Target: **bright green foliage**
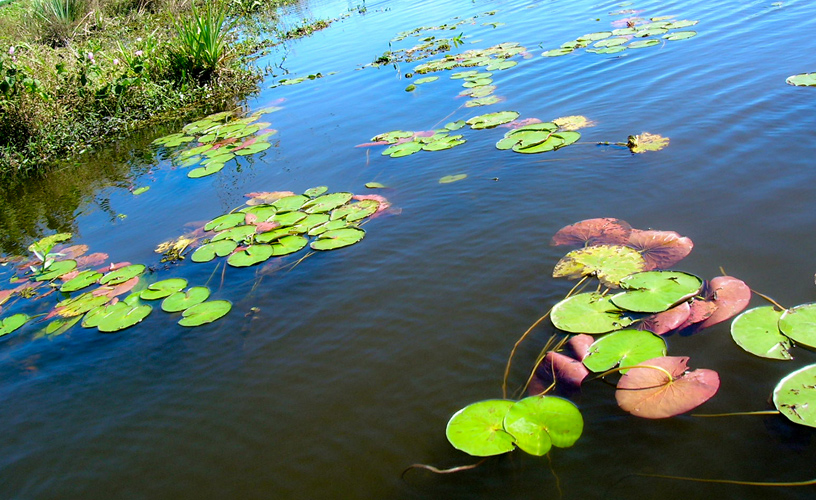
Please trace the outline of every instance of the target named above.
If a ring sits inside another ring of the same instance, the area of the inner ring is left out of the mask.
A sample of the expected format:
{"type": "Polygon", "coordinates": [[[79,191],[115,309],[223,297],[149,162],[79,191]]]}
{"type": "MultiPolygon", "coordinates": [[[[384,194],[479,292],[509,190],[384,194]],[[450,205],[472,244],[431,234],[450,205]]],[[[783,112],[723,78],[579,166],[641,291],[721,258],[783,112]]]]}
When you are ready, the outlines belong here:
{"type": "Polygon", "coordinates": [[[550,450],[551,446],[562,447],[571,447],[581,435],[583,430],[583,419],[579,410],[573,403],[565,399],[549,396],[534,396],[520,400],[511,406],[504,417],[503,427],[514,439],[518,447],[527,453],[537,456],[542,456],[550,450]]]}
{"type": "Polygon", "coordinates": [[[83,270],[73,278],[60,286],[60,291],[64,293],[74,292],[97,282],[102,277],[102,273],[91,270],[83,270]]]}
{"type": "Polygon", "coordinates": [[[599,334],[621,329],[633,324],[633,320],[624,316],[624,312],[615,306],[609,298],[597,293],[581,293],[563,300],[554,306],[551,313],[551,319],[555,327],[566,332],[573,333],[599,334]]]}
{"type": "Polygon", "coordinates": [[[816,303],[811,303],[794,307],[783,312],[779,320],[779,329],[782,334],[799,343],[811,347],[816,347],[816,303]]]}
{"type": "Polygon", "coordinates": [[[779,320],[783,313],[772,306],[764,306],[745,311],[734,319],[731,326],[731,335],[736,344],[746,351],[757,356],[772,359],[791,360],[792,356],[790,352],[792,345],[791,340],[779,331],[779,320]]]}
{"type": "MultiPolygon", "coordinates": [[[[648,331],[627,329],[614,332],[600,338],[591,345],[586,356],[583,360],[585,366],[594,372],[603,372],[618,366],[631,366],[636,365],[643,361],[657,357],[667,355],[666,343],[662,338],[648,331]]],[[[626,373],[625,369],[620,373],[626,373]]]]}
{"type": "Polygon", "coordinates": [[[142,274],[147,268],[143,264],[133,264],[108,272],[99,279],[99,283],[103,285],[117,285],[126,282],[132,278],[142,274]]]}
{"type": "Polygon", "coordinates": [[[31,319],[27,314],[22,313],[18,313],[2,319],[0,322],[0,336],[6,335],[16,330],[22,326],[26,323],[31,319]]]}
{"type": "Polygon", "coordinates": [[[102,332],[109,333],[119,331],[130,327],[140,322],[148,316],[152,310],[152,307],[148,305],[137,305],[131,306],[127,304],[123,307],[114,308],[111,312],[105,314],[99,319],[97,328],[102,332]]]}
{"type": "Polygon", "coordinates": [[[504,419],[514,402],[506,400],[489,400],[471,404],[455,413],[448,422],[445,435],[453,447],[474,456],[489,456],[502,454],[514,450],[515,446],[513,436],[504,430],[504,419]]]}
{"type": "Polygon", "coordinates": [[[187,280],[182,278],[171,278],[152,283],[145,289],[140,292],[140,298],[146,300],[155,300],[163,298],[181,290],[187,286],[187,280]]]}
{"type": "Polygon", "coordinates": [[[777,385],[773,394],[773,401],[775,406],[782,414],[795,423],[812,427],[816,427],[816,365],[808,365],[794,372],[783,378],[777,385]]]}
{"type": "Polygon", "coordinates": [[[597,277],[606,287],[618,287],[621,279],[633,273],[643,271],[645,267],[645,261],[639,252],[631,248],[620,245],[595,245],[589,247],[573,250],[563,257],[556,265],[552,277],[566,277],[572,279],[590,275],[597,277]]]}
{"type": "Polygon", "coordinates": [[[208,288],[199,286],[190,288],[186,291],[178,291],[171,294],[163,300],[161,306],[162,310],[169,313],[180,312],[195,305],[203,302],[209,298],[210,292],[208,288]]]}
{"type": "Polygon", "coordinates": [[[665,311],[673,306],[690,298],[700,292],[703,283],[701,279],[693,275],[687,273],[671,271],[648,271],[629,275],[620,280],[620,287],[626,291],[615,295],[610,299],[617,307],[631,311],[655,313],[665,311]]]}
{"type": "Polygon", "coordinates": [[[198,326],[212,322],[226,315],[231,309],[231,302],[224,300],[215,300],[211,301],[203,302],[187,309],[182,313],[182,317],[177,324],[190,327],[198,326]]]}

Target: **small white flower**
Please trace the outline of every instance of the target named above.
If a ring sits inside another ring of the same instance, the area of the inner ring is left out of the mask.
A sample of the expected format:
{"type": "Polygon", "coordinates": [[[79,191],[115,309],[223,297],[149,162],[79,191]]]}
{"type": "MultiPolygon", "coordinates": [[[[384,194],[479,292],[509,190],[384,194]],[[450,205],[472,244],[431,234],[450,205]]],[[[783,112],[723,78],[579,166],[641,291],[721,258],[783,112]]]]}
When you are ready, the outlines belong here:
{"type": "Polygon", "coordinates": [[[143,55],[143,51],[142,50],[138,50],[135,52],[135,56],[140,57],[143,55]]]}
{"type": "Polygon", "coordinates": [[[135,40],[140,43],[142,42],[142,38],[140,37],[139,37],[135,40]]]}

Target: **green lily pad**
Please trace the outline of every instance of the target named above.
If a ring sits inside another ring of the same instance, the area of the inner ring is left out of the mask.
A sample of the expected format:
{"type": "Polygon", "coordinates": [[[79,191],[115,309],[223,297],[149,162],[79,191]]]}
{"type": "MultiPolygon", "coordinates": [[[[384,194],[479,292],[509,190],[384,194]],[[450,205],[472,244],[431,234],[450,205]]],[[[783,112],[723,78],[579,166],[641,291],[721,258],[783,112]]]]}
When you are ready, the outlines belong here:
{"type": "Polygon", "coordinates": [[[61,261],[57,261],[51,264],[45,271],[34,276],[34,281],[49,281],[59,277],[72,271],[76,268],[77,264],[75,260],[65,260],[61,261]]]}
{"type": "Polygon", "coordinates": [[[305,212],[294,212],[278,213],[268,221],[279,224],[282,227],[289,227],[294,225],[302,221],[308,216],[305,212]]]}
{"type": "Polygon", "coordinates": [[[140,322],[148,316],[152,310],[152,306],[146,305],[127,306],[125,307],[115,308],[110,313],[103,315],[99,321],[97,327],[100,332],[110,333],[122,330],[132,326],[140,322]]]}
{"type": "Polygon", "coordinates": [[[665,28],[672,29],[677,29],[684,28],[696,25],[700,21],[694,20],[695,21],[687,20],[683,20],[674,22],[667,24],[665,28]]]}
{"type": "Polygon", "coordinates": [[[190,178],[199,178],[214,174],[222,170],[225,165],[224,163],[217,162],[213,162],[206,166],[200,167],[191,170],[186,174],[190,178]]]}
{"type": "Polygon", "coordinates": [[[519,113],[514,111],[504,111],[502,112],[490,113],[470,118],[466,122],[473,129],[483,129],[492,128],[512,121],[519,117],[519,113]]]}
{"type": "Polygon", "coordinates": [[[166,146],[167,147],[174,147],[190,142],[196,138],[192,136],[187,136],[182,133],[174,133],[157,139],[153,141],[153,144],[166,146]]]}
{"type": "Polygon", "coordinates": [[[382,141],[390,143],[395,143],[400,139],[404,139],[412,137],[415,134],[411,131],[395,130],[381,134],[380,134],[371,138],[371,142],[378,142],[382,141]]]}
{"type": "Polygon", "coordinates": [[[357,203],[349,205],[350,211],[345,216],[346,222],[354,222],[370,216],[377,212],[380,205],[378,201],[374,200],[362,200],[357,203]]]}
{"type": "Polygon", "coordinates": [[[490,95],[498,88],[494,85],[479,86],[481,87],[468,88],[464,89],[459,95],[464,96],[468,96],[474,98],[482,98],[486,97],[490,95]]]}
{"type": "Polygon", "coordinates": [[[431,77],[426,77],[418,79],[413,82],[415,85],[419,85],[429,83],[437,80],[440,78],[437,76],[429,76],[431,77]]]}
{"type": "Polygon", "coordinates": [[[82,315],[89,311],[105,304],[111,299],[107,296],[103,295],[95,296],[90,292],[86,292],[77,296],[63,300],[56,305],[56,309],[59,315],[63,317],[70,317],[82,315]]]}
{"type": "Polygon", "coordinates": [[[255,154],[265,150],[271,147],[271,143],[264,141],[257,141],[252,144],[248,146],[238,149],[233,150],[235,155],[241,156],[245,156],[255,154]]]}
{"type": "Polygon", "coordinates": [[[600,334],[622,329],[627,327],[634,323],[632,319],[624,316],[624,312],[615,306],[609,298],[594,292],[578,294],[561,301],[554,306],[551,313],[551,322],[560,330],[571,333],[600,334]]]}
{"type": "Polygon", "coordinates": [[[394,158],[407,156],[415,153],[421,150],[423,145],[422,143],[415,141],[410,141],[399,144],[392,145],[384,150],[381,154],[394,158]]]}
{"type": "Polygon", "coordinates": [[[140,195],[146,192],[150,189],[150,186],[143,186],[138,188],[137,188],[132,191],[132,194],[136,196],[140,195]]]}
{"type": "Polygon", "coordinates": [[[267,260],[273,255],[273,250],[271,245],[265,244],[254,244],[256,245],[251,245],[238,252],[232,254],[228,257],[227,262],[230,265],[234,267],[246,267],[254,265],[267,260]]]}
{"type": "Polygon", "coordinates": [[[811,347],[816,347],[816,303],[810,303],[797,306],[788,310],[784,311],[779,320],[779,329],[782,334],[799,343],[811,347]]]}
{"type": "Polygon", "coordinates": [[[278,239],[272,243],[272,256],[280,256],[290,254],[299,251],[307,245],[308,239],[299,235],[287,235],[278,239]]]}
{"type": "Polygon", "coordinates": [[[501,102],[501,99],[495,96],[489,96],[482,98],[474,99],[470,100],[465,103],[465,107],[474,107],[485,106],[495,104],[501,102]]]}
{"type": "Polygon", "coordinates": [[[790,76],[786,79],[786,83],[790,85],[799,86],[816,86],[816,73],[804,73],[790,76]]]}
{"type": "Polygon", "coordinates": [[[776,408],[788,419],[795,423],[812,427],[816,427],[816,365],[808,365],[784,377],[777,385],[773,394],[773,401],[776,408]]]}
{"type": "Polygon", "coordinates": [[[572,48],[557,48],[559,49],[554,49],[546,51],[541,56],[548,57],[553,57],[562,56],[570,53],[575,50],[572,48]]]}
{"type": "Polygon", "coordinates": [[[191,327],[198,326],[212,322],[226,315],[231,309],[232,305],[229,301],[223,300],[214,300],[200,303],[189,308],[183,311],[182,318],[178,321],[178,325],[191,327]]]}
{"type": "Polygon", "coordinates": [[[746,351],[757,356],[772,359],[791,360],[792,356],[790,352],[792,345],[790,339],[779,332],[779,321],[783,311],[778,311],[772,306],[764,306],[748,310],[742,313],[733,320],[731,327],[731,334],[736,344],[746,351]]]}
{"type": "Polygon", "coordinates": [[[488,400],[471,404],[455,413],[448,422],[446,429],[446,437],[453,447],[473,456],[490,456],[502,454],[513,450],[515,446],[513,436],[504,430],[504,420],[509,410],[515,403],[507,400],[488,400]]]}
{"type": "Polygon", "coordinates": [[[466,88],[473,88],[478,87],[487,86],[493,83],[493,80],[490,78],[481,78],[479,79],[467,80],[462,86],[466,88]]]}
{"type": "MultiPolygon", "coordinates": [[[[618,366],[633,366],[650,359],[667,355],[666,343],[662,338],[648,331],[627,329],[614,332],[600,338],[589,347],[587,355],[583,360],[584,365],[593,372],[603,372],[618,366]]],[[[625,374],[627,369],[620,372],[625,374]]]]}
{"type": "Polygon", "coordinates": [[[466,124],[464,120],[458,120],[458,121],[446,123],[444,127],[446,130],[453,131],[458,130],[464,127],[466,124]]]}
{"type": "Polygon", "coordinates": [[[492,62],[486,66],[487,71],[501,70],[505,70],[513,67],[519,64],[515,61],[503,60],[492,62]]]}
{"type": "MultiPolygon", "coordinates": [[[[317,236],[328,231],[339,229],[347,227],[347,222],[343,219],[333,219],[326,223],[316,226],[307,232],[309,236],[317,236]]],[[[332,218],[334,215],[333,211],[332,218]]]]}
{"type": "Polygon", "coordinates": [[[336,192],[338,193],[325,194],[314,199],[304,204],[300,209],[308,213],[321,213],[328,212],[340,206],[345,204],[352,199],[353,194],[348,192],[336,192]]]}
{"type": "Polygon", "coordinates": [[[177,291],[167,296],[163,301],[161,305],[162,310],[169,313],[180,312],[203,302],[209,298],[210,292],[206,287],[199,286],[190,288],[186,291],[177,291]]]}
{"type": "Polygon", "coordinates": [[[55,319],[48,324],[42,332],[46,335],[53,337],[63,334],[81,320],[81,316],[75,316],[73,317],[55,319]]]}
{"type": "Polygon", "coordinates": [[[647,271],[630,275],[620,280],[620,288],[627,290],[611,297],[612,302],[618,307],[629,311],[655,313],[664,311],[692,297],[701,291],[703,282],[700,278],[687,273],[671,271],[647,271]]]}
{"type": "Polygon", "coordinates": [[[82,319],[81,326],[85,328],[94,328],[98,327],[100,321],[107,315],[112,313],[118,309],[127,309],[132,306],[122,301],[112,304],[99,306],[87,312],[82,319]]]}
{"type": "Polygon", "coordinates": [[[601,48],[608,47],[619,46],[624,44],[630,39],[620,36],[622,37],[616,37],[599,40],[592,45],[595,47],[601,48]]]}
{"type": "Polygon", "coordinates": [[[224,239],[205,244],[200,247],[192,254],[191,259],[193,262],[200,263],[208,262],[214,259],[216,256],[223,257],[228,255],[237,248],[238,244],[237,242],[229,239],[224,239]]]}
{"type": "Polygon", "coordinates": [[[467,174],[458,174],[454,175],[451,175],[440,178],[438,182],[441,184],[444,184],[456,182],[464,179],[467,178],[467,174]]]}
{"type": "Polygon", "coordinates": [[[589,275],[595,275],[606,287],[617,288],[621,279],[631,274],[645,270],[646,263],[640,253],[633,249],[620,245],[595,245],[571,251],[556,264],[552,277],[566,277],[570,279],[574,279],[589,275]]]}
{"type": "Polygon", "coordinates": [[[517,446],[524,451],[535,456],[542,456],[548,452],[552,446],[561,447],[570,447],[578,440],[583,430],[583,419],[579,410],[573,403],[565,399],[551,396],[533,396],[521,400],[512,405],[505,415],[503,423],[504,428],[515,440],[517,446]]]}
{"type": "Polygon", "coordinates": [[[245,219],[244,213],[236,212],[227,214],[217,217],[209,222],[204,227],[204,231],[220,231],[231,228],[243,223],[245,219]]]}
{"type": "Polygon", "coordinates": [[[415,89],[416,91],[416,85],[412,84],[410,84],[404,89],[406,93],[407,92],[413,92],[415,89]]]}
{"type": "Polygon", "coordinates": [[[607,47],[595,50],[595,53],[602,54],[612,54],[621,52],[625,50],[625,47],[621,46],[614,46],[610,47],[607,47]]]}
{"type": "Polygon", "coordinates": [[[467,71],[456,72],[458,73],[453,73],[450,78],[453,79],[464,79],[474,77],[474,76],[479,74],[479,70],[465,70],[467,71]]]}
{"type": "Polygon", "coordinates": [[[280,199],[271,204],[275,207],[278,213],[292,212],[300,209],[310,199],[306,196],[300,195],[292,195],[280,199]]]}
{"type": "Polygon", "coordinates": [[[315,198],[327,192],[329,187],[325,186],[318,186],[306,190],[303,194],[310,198],[315,198]]]}
{"type": "Polygon", "coordinates": [[[255,235],[255,243],[270,243],[283,237],[294,233],[295,231],[292,226],[285,226],[266,232],[255,235]]]}
{"type": "Polygon", "coordinates": [[[590,42],[594,41],[608,38],[612,36],[612,31],[604,31],[602,32],[597,32],[584,35],[578,38],[578,41],[583,41],[590,42]]]}
{"type": "Polygon", "coordinates": [[[70,280],[62,284],[59,291],[66,293],[73,292],[79,290],[97,282],[102,275],[103,274],[92,270],[84,270],[70,280]]]}
{"type": "Polygon", "coordinates": [[[680,31],[669,33],[663,36],[664,39],[669,40],[682,40],[690,38],[696,36],[698,32],[692,31],[680,31]]]}
{"type": "Polygon", "coordinates": [[[656,45],[660,43],[660,41],[656,39],[647,39],[645,40],[641,40],[635,41],[629,44],[626,48],[633,49],[643,48],[656,45]]]}
{"type": "Polygon", "coordinates": [[[462,135],[456,135],[454,136],[450,136],[435,140],[424,145],[423,145],[422,149],[428,151],[439,151],[443,150],[450,149],[458,145],[464,144],[466,141],[464,140],[462,135]]]}
{"type": "Polygon", "coordinates": [[[255,234],[256,230],[255,226],[249,225],[241,225],[219,232],[211,239],[211,243],[218,242],[224,240],[230,240],[236,242],[242,242],[254,234],[255,234]]]}
{"type": "Polygon", "coordinates": [[[181,290],[187,286],[187,280],[182,278],[171,278],[152,283],[145,289],[140,292],[140,298],[146,300],[155,300],[163,298],[181,290]]]}
{"type": "Polygon", "coordinates": [[[107,273],[98,280],[101,285],[117,285],[125,282],[134,277],[141,275],[146,270],[146,266],[142,264],[132,264],[107,273]]]}
{"type": "Polygon", "coordinates": [[[342,228],[324,232],[319,235],[317,240],[313,241],[309,246],[314,250],[331,250],[348,246],[356,243],[363,239],[365,235],[365,231],[359,228],[342,228]]]}
{"type": "Polygon", "coordinates": [[[32,318],[26,314],[22,313],[18,313],[5,318],[0,322],[0,336],[3,336],[13,332],[21,327],[32,318]]]}
{"type": "Polygon", "coordinates": [[[522,130],[515,131],[505,134],[505,137],[500,140],[496,143],[496,148],[500,150],[504,150],[517,148],[521,149],[538,145],[546,141],[551,136],[551,131],[547,130],[522,130]]]}
{"type": "Polygon", "coordinates": [[[380,189],[385,188],[387,187],[383,184],[378,182],[369,182],[365,184],[365,187],[369,189],[380,189]]]}
{"type": "Polygon", "coordinates": [[[636,32],[634,36],[642,38],[652,36],[662,35],[668,32],[668,29],[661,27],[656,27],[652,28],[641,29],[636,32]]]}
{"type": "Polygon", "coordinates": [[[310,214],[291,227],[291,231],[298,233],[306,233],[314,227],[327,222],[330,220],[330,215],[326,213],[313,213],[315,214],[310,214]]]}

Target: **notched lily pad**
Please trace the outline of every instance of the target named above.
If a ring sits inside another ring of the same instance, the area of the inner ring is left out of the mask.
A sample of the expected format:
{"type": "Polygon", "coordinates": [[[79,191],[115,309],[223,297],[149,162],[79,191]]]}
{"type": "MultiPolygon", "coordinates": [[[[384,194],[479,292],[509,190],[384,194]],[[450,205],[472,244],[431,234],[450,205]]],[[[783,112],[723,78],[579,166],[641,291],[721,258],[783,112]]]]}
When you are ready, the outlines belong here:
{"type": "MultiPolygon", "coordinates": [[[[590,346],[588,354],[583,360],[584,365],[594,372],[603,372],[618,366],[623,367],[636,365],[643,361],[657,357],[665,356],[667,352],[666,343],[662,338],[648,331],[627,329],[614,332],[600,338],[590,346]]],[[[629,370],[621,370],[621,373],[625,373],[629,370]]]]}
{"type": "Polygon", "coordinates": [[[542,456],[548,452],[552,446],[564,448],[572,446],[582,434],[584,422],[579,410],[572,402],[558,397],[548,396],[532,396],[521,400],[512,405],[505,415],[503,425],[505,429],[515,440],[517,446],[524,451],[535,456],[542,456]]]}
{"type": "Polygon", "coordinates": [[[519,117],[519,113],[514,111],[504,111],[502,112],[490,113],[470,118],[466,122],[473,129],[483,129],[492,128],[505,123],[509,123],[519,117]]]}
{"type": "Polygon", "coordinates": [[[810,365],[797,370],[783,378],[777,385],[773,394],[773,401],[776,408],[791,421],[798,424],[812,427],[816,427],[816,365],[810,365]]]}
{"type": "Polygon", "coordinates": [[[141,275],[147,268],[142,264],[132,264],[107,273],[98,280],[101,285],[117,285],[125,282],[134,277],[141,275]]]}
{"type": "Polygon", "coordinates": [[[224,300],[215,300],[211,301],[206,301],[188,308],[182,313],[182,317],[177,324],[183,326],[193,327],[213,322],[224,316],[230,311],[232,306],[231,302],[224,300]]]}
{"type": "Polygon", "coordinates": [[[203,302],[209,298],[210,292],[206,287],[199,286],[190,288],[186,291],[177,291],[167,296],[163,301],[161,305],[162,310],[169,313],[180,312],[203,302]]]}
{"type": "Polygon", "coordinates": [[[629,275],[620,280],[620,286],[624,291],[611,297],[612,302],[617,306],[623,309],[636,312],[656,313],[664,311],[692,297],[700,292],[704,281],[696,276],[687,273],[672,271],[646,271],[629,275]]]}
{"type": "Polygon", "coordinates": [[[639,253],[631,248],[620,245],[597,245],[571,251],[567,254],[557,263],[553,272],[553,277],[564,277],[575,279],[591,275],[596,277],[606,286],[612,288],[618,288],[621,279],[631,274],[645,270],[645,261],[639,253]]]}
{"type": "Polygon", "coordinates": [[[784,311],[778,311],[772,306],[764,306],[745,311],[736,317],[731,325],[731,335],[736,344],[746,351],[757,356],[772,359],[789,360],[793,359],[790,350],[792,346],[791,340],[779,331],[779,321],[784,311]]]}
{"type": "Polygon", "coordinates": [[[554,326],[563,331],[571,333],[600,334],[622,329],[632,324],[633,320],[625,316],[625,312],[615,306],[606,296],[594,292],[574,295],[558,303],[553,307],[550,317],[554,326]]]}
{"type": "Polygon", "coordinates": [[[331,250],[348,246],[356,243],[363,239],[365,235],[365,231],[359,228],[342,228],[324,232],[319,235],[317,240],[313,241],[309,246],[314,250],[331,250]]]}
{"type": "Polygon", "coordinates": [[[471,404],[455,413],[448,422],[446,429],[446,437],[453,447],[473,456],[490,456],[502,454],[514,450],[515,446],[513,436],[504,430],[504,419],[510,408],[516,403],[508,400],[488,400],[471,404]]]}

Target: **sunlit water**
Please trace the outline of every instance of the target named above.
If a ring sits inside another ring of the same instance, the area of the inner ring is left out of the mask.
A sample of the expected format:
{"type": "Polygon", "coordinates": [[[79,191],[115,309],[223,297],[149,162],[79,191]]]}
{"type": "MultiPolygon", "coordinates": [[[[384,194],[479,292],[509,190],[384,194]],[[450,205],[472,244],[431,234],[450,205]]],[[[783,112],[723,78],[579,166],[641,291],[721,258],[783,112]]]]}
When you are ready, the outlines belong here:
{"type": "MultiPolygon", "coordinates": [[[[273,148],[207,178],[191,180],[146,145],[151,139],[176,130],[180,123],[101,154],[92,166],[105,180],[68,200],[48,195],[50,180],[7,197],[3,209],[21,222],[40,213],[39,228],[75,231],[75,240],[119,260],[157,266],[156,279],[181,276],[235,303],[229,316],[208,326],[186,330],[164,313],[153,314],[138,326],[110,336],[77,327],[53,339],[35,339],[36,323],[0,339],[0,498],[30,499],[559,498],[812,498],[813,487],[780,489],[681,482],[630,476],[639,473],[766,481],[812,479],[816,447],[811,429],[789,425],[780,417],[637,419],[617,409],[612,387],[594,381],[575,399],[585,418],[585,432],[573,448],[553,450],[548,460],[518,453],[490,460],[475,470],[442,476],[405,467],[418,462],[446,468],[477,462],[447,444],[444,430],[449,416],[468,403],[501,396],[501,378],[509,351],[520,334],[569,290],[571,283],[549,277],[564,250],[547,244],[558,228],[588,217],[618,217],[637,227],[677,231],[695,242],[694,252],[676,267],[709,279],[724,270],[787,306],[815,301],[816,170],[813,163],[816,89],[786,86],[786,76],[816,70],[816,5],[807,1],[634,2],[643,17],[670,15],[699,21],[696,38],[608,56],[579,52],[562,58],[540,58],[540,53],[586,33],[608,29],[619,2],[560,1],[370,2],[362,15],[354,2],[316,1],[288,10],[286,23],[351,14],[325,30],[274,49],[257,63],[273,72],[248,109],[280,104],[283,110],[265,116],[278,131],[273,148]],[[186,223],[208,220],[241,204],[250,191],[302,190],[317,185],[362,194],[365,182],[380,181],[398,213],[370,220],[363,243],[309,257],[293,268],[270,272],[185,262],[162,270],[153,247],[184,232],[186,223]],[[460,81],[442,77],[409,93],[404,75],[418,63],[359,69],[384,52],[397,32],[480,14],[474,24],[461,26],[466,44],[455,51],[513,41],[528,47],[532,57],[493,77],[505,102],[484,108],[463,108],[460,81]],[[512,109],[545,120],[580,113],[597,122],[576,145],[543,155],[519,155],[493,147],[506,130],[463,130],[468,143],[450,150],[396,159],[380,156],[381,148],[354,148],[378,133],[396,129],[421,130],[486,112],[512,109]],[[645,131],[671,138],[667,150],[640,155],[596,142],[616,142],[645,131]],[[294,86],[269,88],[276,80],[322,72],[326,77],[294,86]],[[462,172],[467,179],[439,185],[440,177],[462,172]],[[128,187],[150,185],[148,193],[133,197],[128,187]],[[53,199],[54,210],[30,202],[53,199]]],[[[813,353],[798,347],[794,362],[766,362],[742,352],[730,339],[728,322],[692,337],[669,336],[669,354],[691,356],[691,366],[715,369],[723,380],[720,391],[700,412],[763,410],[780,377],[815,360],[813,353]]],[[[551,329],[542,326],[517,354],[510,385],[521,386],[551,329]]],[[[28,228],[5,226],[22,249],[35,237],[28,228]]]]}

